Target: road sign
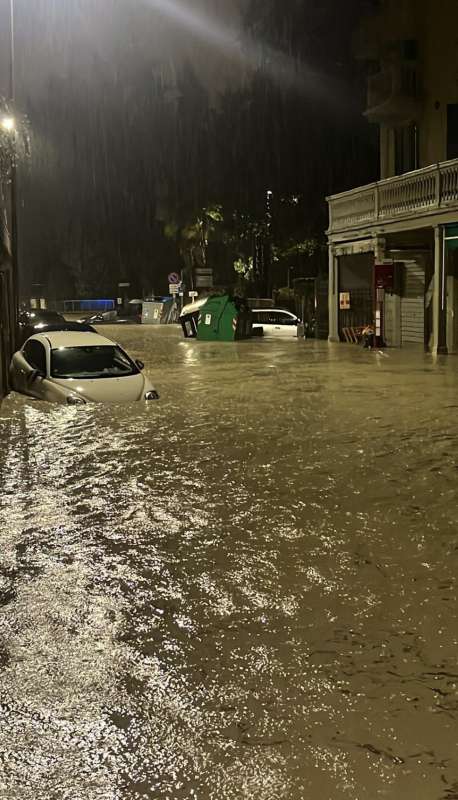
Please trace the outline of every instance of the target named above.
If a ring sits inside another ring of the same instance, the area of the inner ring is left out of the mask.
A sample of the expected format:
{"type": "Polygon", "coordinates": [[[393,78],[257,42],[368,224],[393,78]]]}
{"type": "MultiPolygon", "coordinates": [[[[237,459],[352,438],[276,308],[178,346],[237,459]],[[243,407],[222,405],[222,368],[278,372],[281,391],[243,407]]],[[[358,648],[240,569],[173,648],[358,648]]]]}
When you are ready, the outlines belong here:
{"type": "Polygon", "coordinates": [[[205,289],[214,287],[213,286],[213,279],[212,275],[204,276],[196,275],[195,283],[198,288],[205,288],[205,289]]]}
{"type": "Polygon", "coordinates": [[[175,272],[168,274],[168,278],[169,284],[179,284],[181,283],[181,279],[179,274],[175,272]]]}
{"type": "Polygon", "coordinates": [[[169,293],[172,295],[177,295],[179,292],[180,288],[179,284],[174,283],[170,283],[172,284],[169,284],[169,293]]]}
{"type": "Polygon", "coordinates": [[[197,297],[198,297],[198,292],[196,291],[189,291],[189,297],[193,299],[197,297]]]}
{"type": "Polygon", "coordinates": [[[122,283],[118,283],[118,287],[123,288],[128,288],[130,287],[130,283],[126,282],[120,282],[122,283]]]}
{"type": "Polygon", "coordinates": [[[350,293],[348,292],[341,292],[339,296],[340,304],[339,302],[340,308],[340,310],[350,310],[350,293]]]}

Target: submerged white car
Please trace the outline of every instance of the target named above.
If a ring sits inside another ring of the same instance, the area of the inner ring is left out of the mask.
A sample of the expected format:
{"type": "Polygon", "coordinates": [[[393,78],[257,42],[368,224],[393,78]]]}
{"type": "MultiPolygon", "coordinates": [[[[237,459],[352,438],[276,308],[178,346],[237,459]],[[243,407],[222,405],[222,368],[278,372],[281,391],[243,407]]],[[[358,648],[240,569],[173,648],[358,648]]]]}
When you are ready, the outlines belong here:
{"type": "Polygon", "coordinates": [[[72,405],[83,405],[90,402],[117,402],[147,401],[158,399],[158,392],[142,372],[144,365],[139,361],[133,361],[120,346],[99,334],[90,332],[52,331],[30,337],[19,351],[13,355],[10,370],[12,387],[17,391],[38,399],[72,405]]]}
{"type": "Polygon", "coordinates": [[[266,335],[284,336],[289,337],[297,337],[297,327],[300,322],[299,318],[294,314],[288,310],[275,308],[269,309],[261,308],[252,310],[252,317],[253,329],[261,327],[266,335]]]}

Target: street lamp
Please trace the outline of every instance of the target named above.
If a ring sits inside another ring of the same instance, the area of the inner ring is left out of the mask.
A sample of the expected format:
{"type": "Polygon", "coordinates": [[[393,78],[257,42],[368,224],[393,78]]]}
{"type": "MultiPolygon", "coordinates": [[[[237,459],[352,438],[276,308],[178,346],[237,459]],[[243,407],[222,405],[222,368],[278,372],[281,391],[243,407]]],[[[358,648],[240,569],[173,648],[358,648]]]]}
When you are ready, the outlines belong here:
{"type": "Polygon", "coordinates": [[[6,116],[1,119],[0,124],[3,130],[8,133],[13,133],[16,129],[16,122],[14,117],[10,116],[6,116]]]}

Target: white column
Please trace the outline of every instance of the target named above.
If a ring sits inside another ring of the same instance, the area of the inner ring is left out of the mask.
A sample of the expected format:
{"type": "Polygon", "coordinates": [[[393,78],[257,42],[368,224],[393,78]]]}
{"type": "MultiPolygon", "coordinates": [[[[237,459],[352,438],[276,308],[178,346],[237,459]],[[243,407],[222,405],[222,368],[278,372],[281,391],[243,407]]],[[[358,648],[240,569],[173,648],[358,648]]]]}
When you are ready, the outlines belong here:
{"type": "Polygon", "coordinates": [[[446,267],[445,262],[445,253],[444,232],[442,226],[437,226],[434,230],[435,236],[434,259],[434,276],[432,305],[433,309],[433,323],[432,352],[435,354],[447,354],[446,329],[446,315],[447,299],[446,294],[447,288],[445,271],[446,267]]]}
{"type": "Polygon", "coordinates": [[[339,342],[338,319],[339,312],[338,307],[338,258],[336,257],[333,245],[329,245],[329,277],[328,300],[329,322],[329,335],[328,340],[331,342],[339,342]]]}
{"type": "Polygon", "coordinates": [[[446,278],[447,297],[446,324],[446,337],[447,353],[456,353],[455,340],[455,312],[454,314],[455,304],[456,280],[454,274],[449,274],[446,278]]]}

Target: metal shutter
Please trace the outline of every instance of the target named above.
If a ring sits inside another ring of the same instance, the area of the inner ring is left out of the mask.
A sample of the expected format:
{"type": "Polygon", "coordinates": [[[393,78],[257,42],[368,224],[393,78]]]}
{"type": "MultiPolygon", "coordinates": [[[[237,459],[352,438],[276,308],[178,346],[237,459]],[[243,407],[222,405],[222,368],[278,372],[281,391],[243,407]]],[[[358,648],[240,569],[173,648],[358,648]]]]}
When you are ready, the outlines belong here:
{"type": "Polygon", "coordinates": [[[415,343],[424,344],[425,330],[425,278],[423,265],[413,261],[404,263],[404,270],[403,293],[401,299],[401,343],[415,343]]]}

